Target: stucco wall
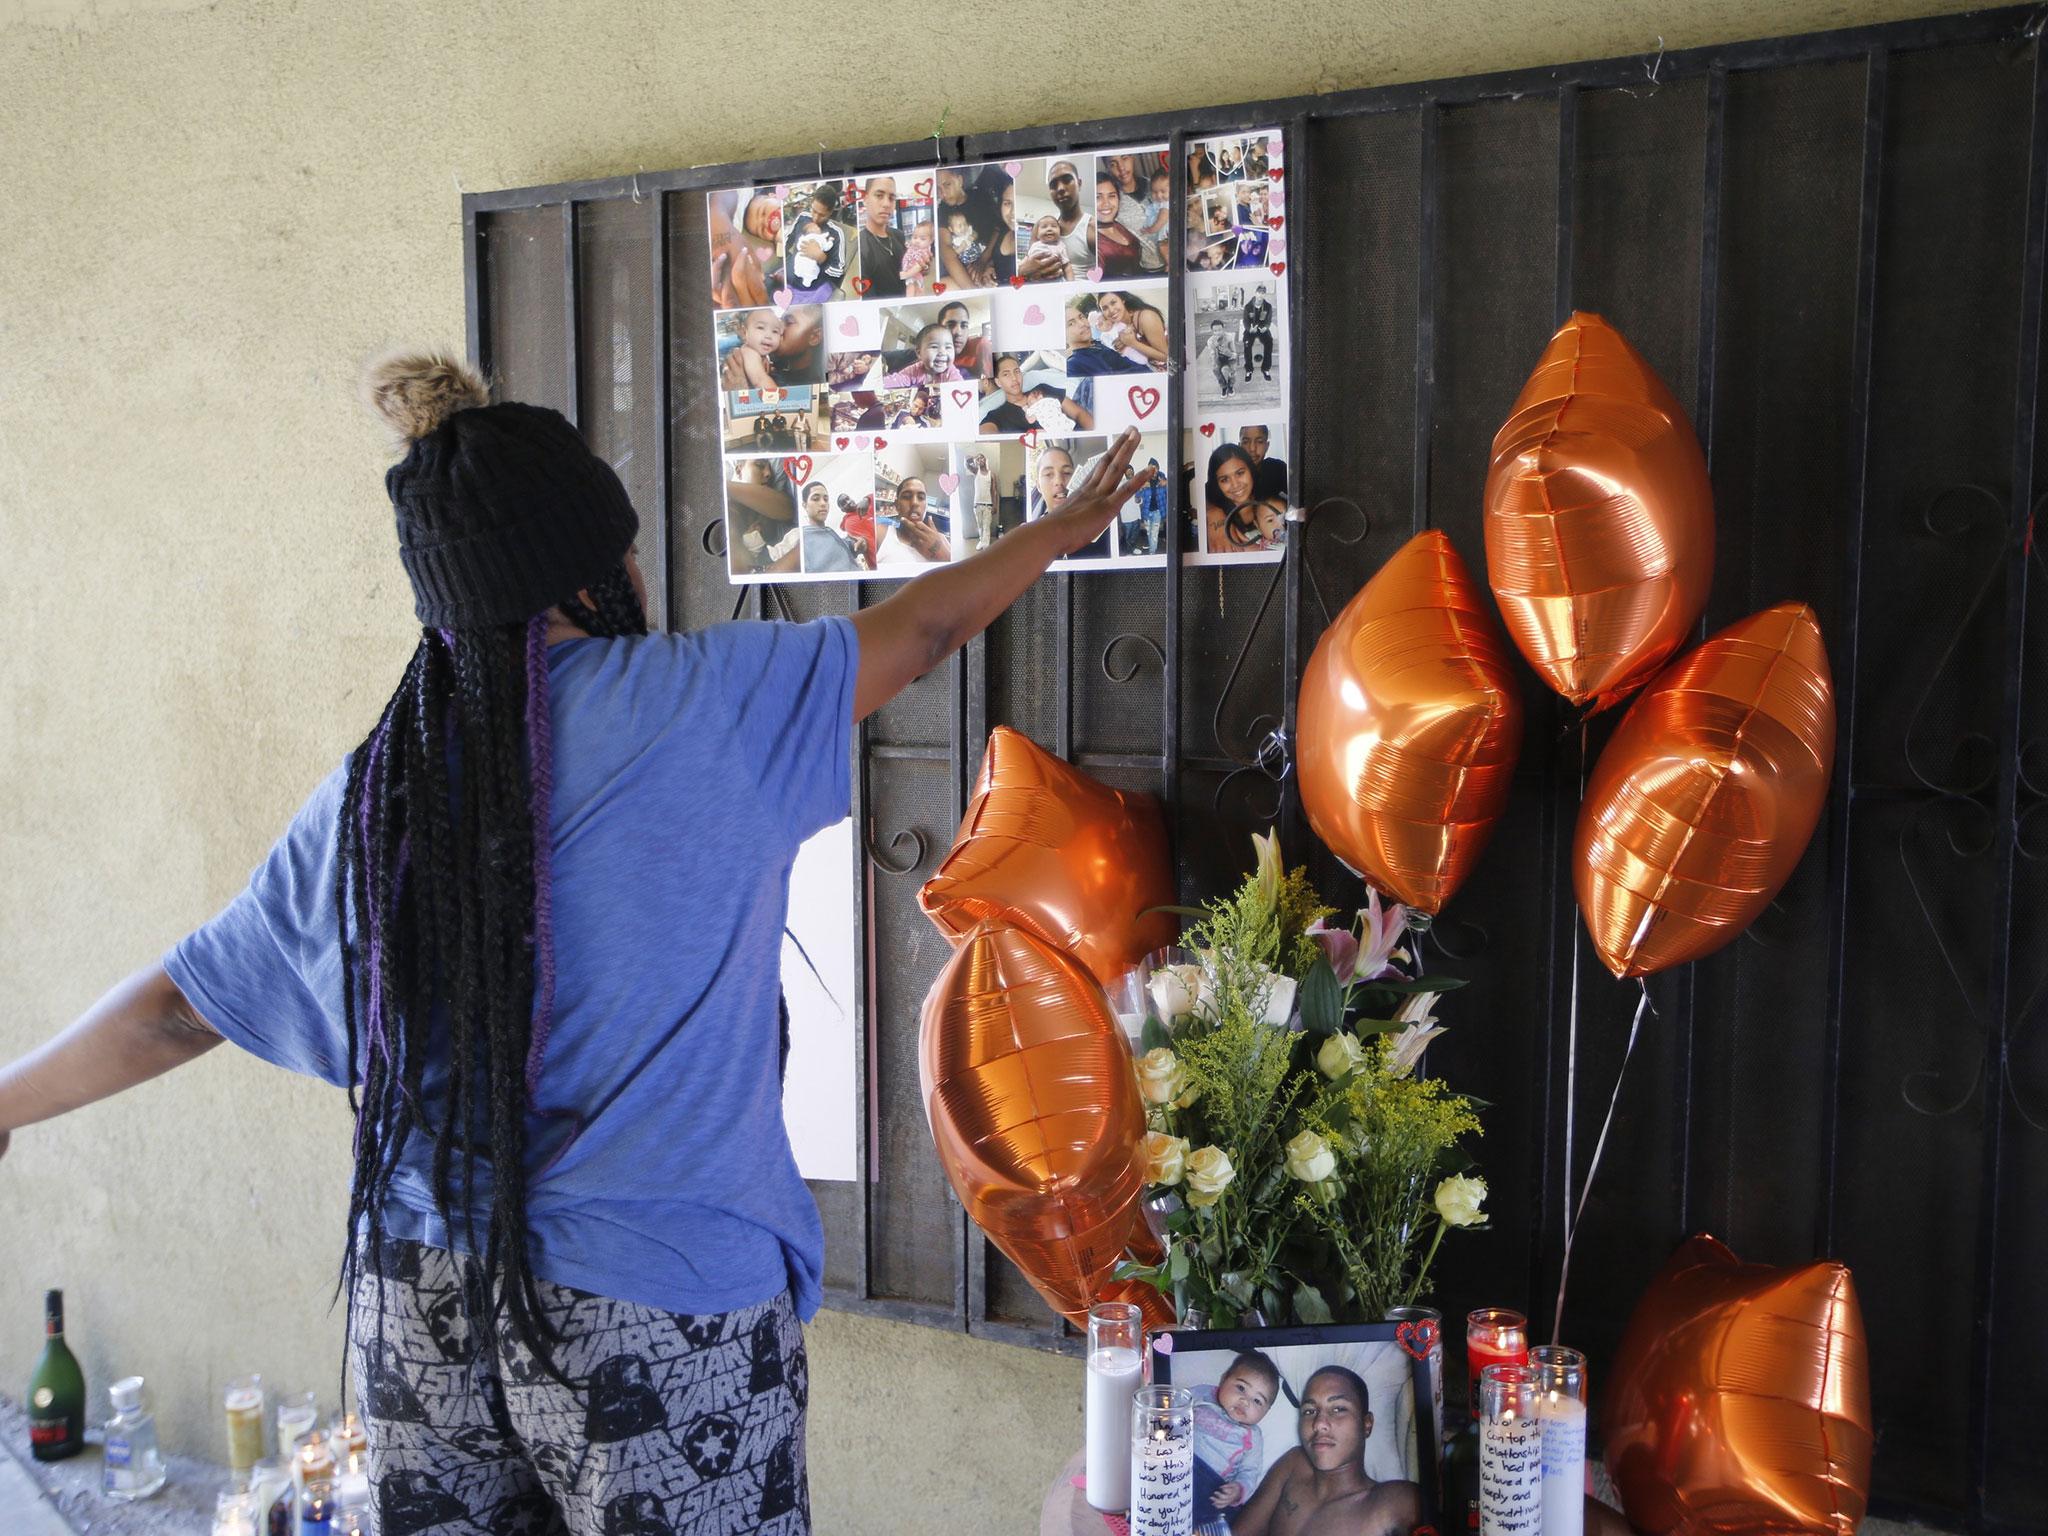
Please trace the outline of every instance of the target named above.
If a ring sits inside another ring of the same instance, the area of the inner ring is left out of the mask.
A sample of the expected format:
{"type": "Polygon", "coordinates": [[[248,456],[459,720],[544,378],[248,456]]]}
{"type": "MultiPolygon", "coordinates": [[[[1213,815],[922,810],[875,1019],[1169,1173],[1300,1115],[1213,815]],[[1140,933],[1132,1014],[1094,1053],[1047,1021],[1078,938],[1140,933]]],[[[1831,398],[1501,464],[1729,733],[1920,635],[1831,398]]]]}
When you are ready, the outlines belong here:
{"type": "MultiPolygon", "coordinates": [[[[0,581],[9,645],[0,667],[0,1056],[26,1049],[227,900],[301,798],[367,725],[410,647],[411,617],[379,482],[378,436],[350,396],[359,360],[393,341],[459,342],[463,323],[458,191],[919,137],[940,120],[958,132],[1479,71],[1887,19],[1945,7],[1928,0],[1728,0],[1691,4],[1590,0],[1351,0],[1229,5],[1212,0],[724,7],[617,0],[544,4],[0,0],[0,581]]],[[[129,1371],[149,1376],[172,1449],[219,1455],[218,1389],[242,1369],[333,1393],[340,1331],[328,1305],[347,1181],[348,1119],[340,1096],[224,1049],[169,1079],[18,1138],[0,1169],[0,1390],[17,1393],[37,1347],[39,1290],[66,1288],[74,1343],[96,1388],[129,1371]]],[[[1077,1365],[936,1332],[828,1314],[813,1329],[812,1477],[821,1532],[1030,1531],[1045,1485],[1079,1438],[1077,1365]]]]}

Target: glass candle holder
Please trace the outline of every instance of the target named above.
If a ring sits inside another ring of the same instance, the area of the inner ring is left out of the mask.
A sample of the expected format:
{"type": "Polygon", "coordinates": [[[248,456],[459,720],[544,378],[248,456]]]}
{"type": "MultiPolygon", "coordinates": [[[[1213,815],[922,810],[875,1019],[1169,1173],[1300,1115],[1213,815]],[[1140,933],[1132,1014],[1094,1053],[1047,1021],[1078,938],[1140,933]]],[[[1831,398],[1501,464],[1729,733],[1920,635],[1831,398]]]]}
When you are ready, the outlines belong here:
{"type": "Polygon", "coordinates": [[[1539,1387],[1537,1373],[1528,1365],[1490,1364],[1481,1373],[1479,1388],[1480,1463],[1480,1536],[1549,1536],[1542,1523],[1541,1480],[1541,1424],[1538,1414],[1539,1387]]]}
{"type": "Polygon", "coordinates": [[[1530,1350],[1530,1368],[1537,1376],[1537,1414],[1541,1428],[1541,1499],[1543,1536],[1583,1536],[1584,1498],[1588,1490],[1587,1431],[1588,1426],[1586,1357],[1579,1350],[1557,1345],[1543,1345],[1530,1350]]]}
{"type": "Polygon", "coordinates": [[[309,1391],[283,1394],[278,1398],[274,1413],[277,1439],[276,1443],[278,1458],[290,1461],[301,1438],[317,1430],[319,1418],[316,1393],[309,1391]]]}
{"type": "Polygon", "coordinates": [[[1529,1346],[1527,1318],[1522,1314],[1506,1308],[1482,1308],[1469,1313],[1467,1318],[1468,1406],[1476,1411],[1479,1403],[1479,1386],[1483,1370],[1492,1364],[1522,1365],[1527,1363],[1529,1346]]]}
{"type": "Polygon", "coordinates": [[[1133,1397],[1131,1413],[1130,1536],[1191,1536],[1194,1525],[1194,1396],[1189,1389],[1164,1385],[1139,1386],[1133,1397]]]}
{"type": "Polygon", "coordinates": [[[265,1399],[262,1378],[254,1374],[232,1379],[225,1389],[223,1400],[228,1442],[228,1464],[238,1487],[246,1486],[251,1469],[263,1458],[265,1446],[265,1399]]]}
{"type": "Polygon", "coordinates": [[[342,1412],[331,1418],[327,1432],[330,1448],[336,1462],[338,1476],[360,1473],[368,1474],[366,1430],[355,1412],[342,1412]]]}
{"type": "Polygon", "coordinates": [[[1085,1489],[1089,1505],[1101,1511],[1122,1511],[1130,1506],[1132,1397],[1143,1381],[1143,1326],[1141,1309],[1134,1303],[1110,1302],[1094,1305],[1089,1311],[1085,1409],[1086,1431],[1085,1489]]]}

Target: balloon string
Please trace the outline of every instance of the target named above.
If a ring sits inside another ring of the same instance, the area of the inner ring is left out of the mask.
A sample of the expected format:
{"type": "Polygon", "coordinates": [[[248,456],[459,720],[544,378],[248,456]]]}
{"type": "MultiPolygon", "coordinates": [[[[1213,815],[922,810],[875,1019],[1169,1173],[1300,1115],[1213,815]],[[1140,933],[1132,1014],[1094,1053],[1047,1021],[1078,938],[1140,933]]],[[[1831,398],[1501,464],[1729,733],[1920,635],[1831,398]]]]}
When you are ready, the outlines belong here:
{"type": "Polygon", "coordinates": [[[1650,1011],[1650,1000],[1646,980],[1638,978],[1641,994],[1634,1016],[1621,1064],[1581,1191],[1577,1207],[1568,1221],[1553,1324],[1553,1344],[1561,1342],[1562,1323],[1573,1244],[1613,1122],[1627,1068],[1646,1012],[1650,1011]]]}
{"type": "MultiPolygon", "coordinates": [[[[1568,1270],[1570,1244],[1573,1230],[1571,1189],[1575,1149],[1575,1122],[1580,983],[1580,938],[1575,917],[1571,922],[1572,941],[1569,968],[1569,1003],[1567,1025],[1568,1044],[1563,1166],[1564,1179],[1565,1263],[1568,1270]]],[[[1587,718],[1582,714],[1577,723],[1579,742],[1578,765],[1578,802],[1583,806],[1587,775],[1587,718]]],[[[1561,1318],[1563,1277],[1561,1272],[1559,1312],[1561,1318]]],[[[1553,1343],[1561,1342],[1554,1336],[1553,1343]]]]}

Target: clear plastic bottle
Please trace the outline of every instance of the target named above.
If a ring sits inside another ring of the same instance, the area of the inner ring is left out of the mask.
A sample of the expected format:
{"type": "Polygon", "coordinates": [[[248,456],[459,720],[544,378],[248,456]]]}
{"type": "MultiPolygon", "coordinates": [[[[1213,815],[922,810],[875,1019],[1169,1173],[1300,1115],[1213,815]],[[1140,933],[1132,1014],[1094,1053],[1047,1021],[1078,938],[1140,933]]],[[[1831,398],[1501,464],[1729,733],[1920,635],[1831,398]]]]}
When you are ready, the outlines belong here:
{"type": "Polygon", "coordinates": [[[144,1405],[144,1379],[137,1376],[116,1381],[109,1390],[116,1416],[106,1424],[103,1463],[103,1491],[109,1499],[128,1503],[146,1498],[161,1490],[167,1479],[167,1469],[159,1447],[157,1431],[153,1416],[144,1405]]]}

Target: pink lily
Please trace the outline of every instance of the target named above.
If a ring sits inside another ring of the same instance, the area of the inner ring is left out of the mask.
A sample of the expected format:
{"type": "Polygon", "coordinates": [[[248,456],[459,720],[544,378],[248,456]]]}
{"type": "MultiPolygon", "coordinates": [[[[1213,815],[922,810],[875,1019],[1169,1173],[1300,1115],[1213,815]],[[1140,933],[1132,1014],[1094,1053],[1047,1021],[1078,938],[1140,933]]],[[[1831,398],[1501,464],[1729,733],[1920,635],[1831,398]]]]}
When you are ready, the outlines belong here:
{"type": "Polygon", "coordinates": [[[1363,933],[1353,971],[1348,979],[1362,981],[1376,980],[1394,971],[1396,961],[1406,962],[1410,956],[1399,946],[1407,927],[1407,909],[1399,903],[1382,904],[1377,892],[1368,887],[1368,906],[1359,912],[1363,933]]]}
{"type": "Polygon", "coordinates": [[[1307,930],[1323,949],[1326,958],[1340,982],[1348,983],[1355,975],[1359,946],[1358,937],[1348,928],[1341,929],[1329,927],[1320,919],[1307,930]]]}

